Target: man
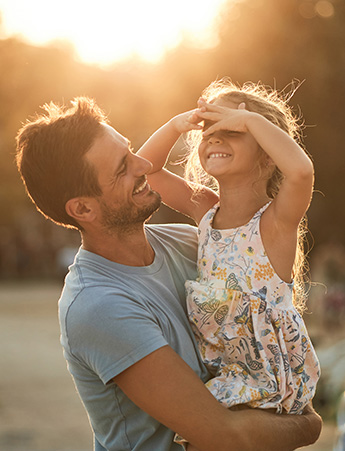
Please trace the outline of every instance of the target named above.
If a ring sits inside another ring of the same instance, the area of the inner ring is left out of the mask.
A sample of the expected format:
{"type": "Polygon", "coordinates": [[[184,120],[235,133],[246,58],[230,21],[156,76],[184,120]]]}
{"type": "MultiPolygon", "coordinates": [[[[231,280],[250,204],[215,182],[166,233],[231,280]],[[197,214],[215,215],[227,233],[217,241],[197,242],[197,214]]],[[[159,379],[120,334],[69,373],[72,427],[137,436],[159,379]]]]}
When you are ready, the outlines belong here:
{"type": "MultiPolygon", "coordinates": [[[[82,245],[68,274],[59,304],[61,340],[68,366],[89,416],[94,433],[96,450],[116,450],[165,451],[182,449],[173,440],[174,432],[181,434],[191,445],[202,451],[223,450],[290,450],[315,442],[320,432],[321,420],[310,408],[304,416],[277,415],[257,410],[230,411],[221,406],[206,389],[203,382],[209,377],[201,361],[185,312],[184,280],[195,277],[196,243],[195,228],[185,225],[144,225],[146,221],[160,205],[160,196],[151,190],[145,178],[152,164],[132,152],[129,141],[107,124],[104,114],[90,99],[77,98],[70,109],[65,111],[52,104],[46,108],[48,114],[26,124],[19,132],[17,139],[17,163],[29,196],[44,215],[59,224],[80,229],[82,245]]],[[[210,202],[215,202],[212,193],[206,192],[210,202]]]]}

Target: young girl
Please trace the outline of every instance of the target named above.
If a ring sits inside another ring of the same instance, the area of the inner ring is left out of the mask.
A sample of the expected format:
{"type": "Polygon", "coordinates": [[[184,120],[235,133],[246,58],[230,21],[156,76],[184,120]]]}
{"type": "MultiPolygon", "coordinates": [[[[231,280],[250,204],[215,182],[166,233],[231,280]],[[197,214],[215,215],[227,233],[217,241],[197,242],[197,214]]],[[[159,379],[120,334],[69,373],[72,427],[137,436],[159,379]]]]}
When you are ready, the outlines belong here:
{"type": "Polygon", "coordinates": [[[286,103],[274,92],[252,84],[237,87],[227,80],[211,83],[198,103],[199,109],[176,116],[154,134],[140,150],[140,154],[154,163],[148,183],[161,194],[163,202],[194,219],[199,224],[198,280],[186,282],[188,314],[204,361],[213,377],[207,384],[208,389],[225,406],[229,408],[240,404],[293,414],[300,413],[313,396],[320,373],[318,361],[300,314],[303,308],[303,217],[310,203],[313,186],[313,164],[298,143],[298,124],[286,103]],[[191,130],[194,143],[187,158],[186,173],[188,182],[162,169],[172,146],[180,134],[191,130]],[[202,185],[211,179],[219,186],[219,203],[214,192],[202,185]]]}

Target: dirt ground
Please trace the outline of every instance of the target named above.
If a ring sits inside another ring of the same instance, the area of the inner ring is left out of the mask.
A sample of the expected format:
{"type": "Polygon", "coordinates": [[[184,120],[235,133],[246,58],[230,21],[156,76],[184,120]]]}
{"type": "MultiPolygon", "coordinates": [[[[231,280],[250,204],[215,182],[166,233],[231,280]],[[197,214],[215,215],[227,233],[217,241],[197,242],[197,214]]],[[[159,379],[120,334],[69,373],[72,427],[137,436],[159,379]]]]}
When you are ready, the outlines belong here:
{"type": "MultiPolygon", "coordinates": [[[[87,417],[76,392],[72,381],[67,371],[59,341],[59,330],[57,316],[57,300],[62,286],[55,284],[27,284],[23,285],[19,284],[3,284],[0,288],[0,359],[1,363],[0,382],[0,450],[5,451],[92,451],[92,437],[87,417]]],[[[331,451],[334,443],[334,426],[326,424],[320,439],[317,444],[302,449],[309,451],[331,451]]]]}
{"type": "Polygon", "coordinates": [[[0,287],[0,351],[2,366],[0,377],[0,449],[6,451],[62,450],[85,451],[92,451],[92,437],[87,417],[76,392],[72,380],[67,371],[59,340],[59,329],[57,315],[57,301],[61,287],[57,285],[30,285],[20,286],[7,285],[0,287]]]}

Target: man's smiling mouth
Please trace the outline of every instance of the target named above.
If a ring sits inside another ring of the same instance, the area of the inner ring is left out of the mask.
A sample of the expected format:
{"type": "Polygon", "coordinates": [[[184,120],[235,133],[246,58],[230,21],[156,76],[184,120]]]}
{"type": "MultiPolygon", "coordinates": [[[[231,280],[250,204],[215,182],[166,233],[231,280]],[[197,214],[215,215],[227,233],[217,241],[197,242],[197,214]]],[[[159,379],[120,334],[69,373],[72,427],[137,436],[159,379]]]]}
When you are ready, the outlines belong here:
{"type": "Polygon", "coordinates": [[[139,194],[141,192],[146,188],[148,184],[147,185],[147,180],[145,180],[138,188],[133,191],[133,195],[139,194]]]}

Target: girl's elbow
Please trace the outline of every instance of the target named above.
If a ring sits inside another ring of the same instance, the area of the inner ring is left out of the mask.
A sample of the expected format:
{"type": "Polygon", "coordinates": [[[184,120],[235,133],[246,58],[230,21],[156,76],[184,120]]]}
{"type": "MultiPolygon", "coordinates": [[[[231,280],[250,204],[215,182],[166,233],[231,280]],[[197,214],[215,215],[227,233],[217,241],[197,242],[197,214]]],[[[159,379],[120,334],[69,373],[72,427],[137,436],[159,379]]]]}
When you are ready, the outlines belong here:
{"type": "Polygon", "coordinates": [[[313,180],[314,178],[314,166],[312,161],[309,157],[307,160],[306,169],[307,173],[312,177],[313,180]]]}
{"type": "Polygon", "coordinates": [[[290,180],[293,180],[296,184],[300,184],[302,183],[304,185],[309,184],[313,187],[314,179],[314,168],[313,164],[309,158],[306,161],[296,169],[291,176],[290,180]]]}

